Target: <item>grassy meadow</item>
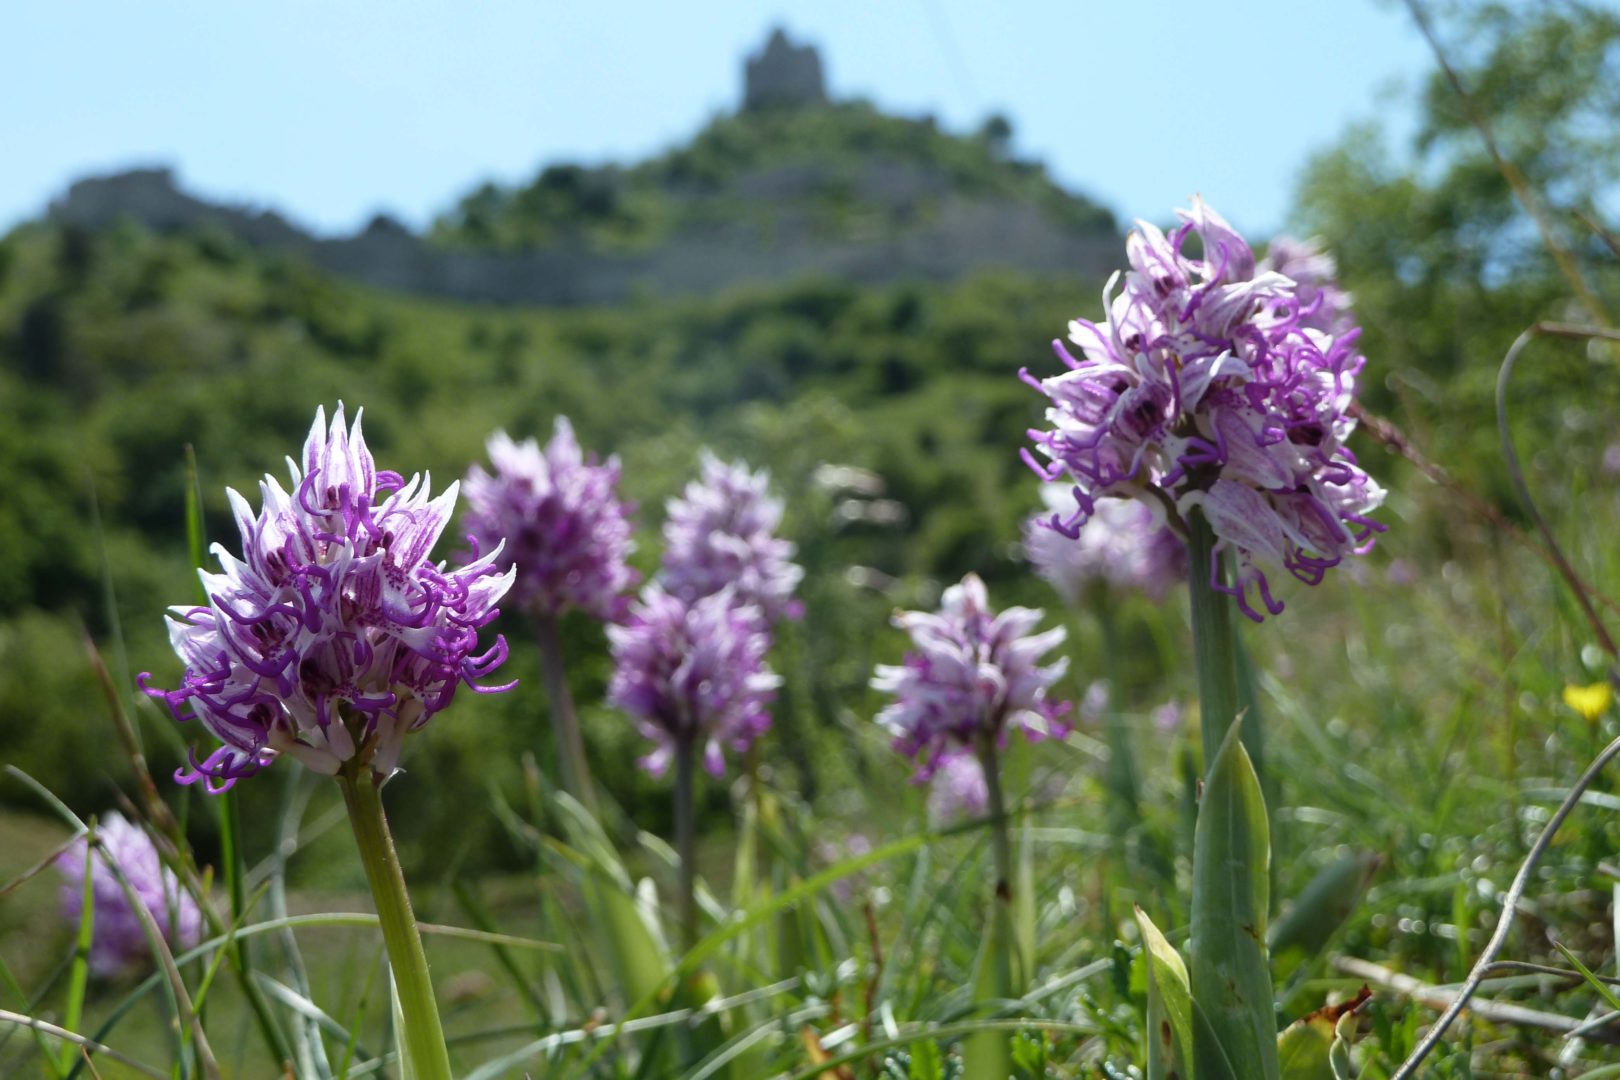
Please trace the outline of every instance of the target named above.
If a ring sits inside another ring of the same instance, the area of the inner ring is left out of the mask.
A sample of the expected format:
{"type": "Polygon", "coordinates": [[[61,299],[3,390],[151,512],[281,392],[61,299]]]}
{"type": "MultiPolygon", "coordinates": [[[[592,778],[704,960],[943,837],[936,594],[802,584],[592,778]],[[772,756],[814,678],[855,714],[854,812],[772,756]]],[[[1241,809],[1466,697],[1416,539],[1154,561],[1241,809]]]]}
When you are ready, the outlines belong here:
{"type": "MultiPolygon", "coordinates": [[[[782,680],[766,736],[697,789],[698,945],[680,948],[671,901],[680,887],[671,786],[636,767],[646,742],[606,697],[613,666],[602,626],[575,614],[561,624],[567,674],[603,807],[593,818],[560,789],[536,633],[517,612],[503,615],[511,693],[463,696],[409,743],[385,799],[426,946],[455,1076],[972,1079],[992,1039],[1015,1077],[1159,1078],[1140,910],[1179,947],[1189,933],[1203,748],[1187,588],[1164,598],[1097,592],[1070,609],[1022,557],[1020,523],[1041,506],[1037,479],[1018,457],[1044,402],[1017,374],[1055,375],[1050,343],[1074,317],[1101,318],[1102,281],[991,272],[960,282],[858,288],[830,279],[604,309],[537,310],[450,303],[373,292],[215,232],[83,231],[39,220],[0,240],[0,765],[0,1076],[402,1076],[385,956],[372,905],[336,784],[285,760],[218,799],[168,782],[189,748],[213,743],[136,690],[136,674],[178,685],[161,613],[194,598],[197,539],[237,546],[224,488],[248,495],[297,448],[317,404],[364,407],[367,439],[384,468],[431,472],[435,492],[464,475],[494,430],[543,439],[567,415],[586,449],[622,459],[623,493],[637,504],[635,567],[650,577],[659,565],[664,504],[696,473],[702,449],[768,469],[804,574],[802,619],[781,625],[769,658],[782,680]],[[967,572],[983,577],[995,608],[1028,604],[1068,630],[1069,669],[1052,694],[1076,705],[1076,729],[1058,741],[1009,740],[1003,759],[1014,867],[1011,926],[1026,964],[1019,993],[988,993],[982,978],[996,831],[983,816],[942,825],[874,718],[873,664],[898,662],[907,644],[891,613],[929,609],[967,572]],[[217,916],[244,937],[177,963],[179,989],[153,968],[86,980],[50,861],[92,814],[153,818],[149,774],[217,916]],[[63,1026],[115,1052],[81,1056],[25,1019],[63,1026]],[[121,714],[145,764],[120,743],[121,714]]],[[[1503,894],[1578,776],[1620,733],[1607,635],[1620,617],[1620,351],[1605,341],[1547,335],[1529,343],[1502,394],[1524,478],[1555,547],[1515,491],[1497,423],[1497,372],[1514,339],[1536,320],[1587,325],[1620,318],[1620,250],[1597,214],[1620,160],[1605,76],[1620,30],[1610,13],[1578,7],[1471,21],[1463,66],[1502,146],[1555,223],[1549,246],[1438,77],[1415,148],[1392,147],[1376,129],[1349,132],[1302,175],[1294,222],[1335,254],[1364,332],[1360,462],[1388,491],[1378,545],[1311,588],[1287,581],[1282,615],[1242,625],[1249,744],[1270,819],[1270,960],[1278,1026],[1353,1001],[1349,1076],[1388,1080],[1471,969],[1503,913],[1503,894]]],[[[1620,1076],[1616,941],[1620,784],[1612,768],[1595,776],[1533,870],[1499,965],[1418,1075],[1440,1078],[1620,1076]]],[[[484,194],[441,224],[442,243],[522,247],[566,227],[571,205],[484,194]]],[[[771,153],[761,133],[724,125],[670,161],[705,177],[771,153]]],[[[1281,1076],[1339,1080],[1324,1040],[1281,1076]]],[[[656,206],[658,168],[629,173],[634,207],[656,206]]],[[[658,228],[615,218],[589,228],[653,244],[658,228]]],[[[873,119],[857,111],[858,129],[816,153],[855,153],[873,119]]],[[[919,151],[986,167],[942,135],[919,151]]],[[[458,517],[434,557],[454,556],[458,517]]]]}

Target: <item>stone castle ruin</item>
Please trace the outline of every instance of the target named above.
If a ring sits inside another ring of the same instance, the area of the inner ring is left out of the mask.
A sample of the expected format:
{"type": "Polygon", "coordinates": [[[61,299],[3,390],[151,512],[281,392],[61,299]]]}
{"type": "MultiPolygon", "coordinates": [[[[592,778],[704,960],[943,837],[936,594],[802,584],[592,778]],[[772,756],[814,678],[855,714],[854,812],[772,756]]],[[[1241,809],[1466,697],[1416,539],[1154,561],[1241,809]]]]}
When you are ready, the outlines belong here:
{"type": "Polygon", "coordinates": [[[743,108],[749,110],[777,107],[794,107],[821,104],[827,101],[822,64],[818,51],[811,45],[798,46],[791,44],[782,28],[774,29],[761,53],[746,60],[743,108]]]}
{"type": "MultiPolygon", "coordinates": [[[[720,227],[677,231],[649,249],[633,252],[600,250],[578,240],[521,251],[454,248],[430,243],[384,215],[353,236],[317,237],[272,211],[213,203],[186,194],[168,168],[146,168],[79,180],[49,208],[51,220],[97,230],[129,219],[156,231],[222,230],[253,248],[296,254],[322,270],[386,290],[467,301],[546,306],[613,305],[635,297],[706,294],[742,284],[769,285],[812,276],[830,276],[866,285],[908,280],[949,281],[995,266],[1034,272],[1105,273],[1118,242],[1111,229],[1073,227],[1027,201],[954,191],[950,178],[904,162],[874,159],[857,170],[852,193],[874,206],[903,213],[925,198],[935,207],[925,220],[877,235],[831,237],[781,208],[783,199],[813,181],[802,163],[765,168],[740,178],[736,190],[745,213],[720,227]]],[[[742,107],[745,111],[815,107],[828,102],[821,59],[814,46],[794,45],[779,28],[746,64],[742,107]]]]}

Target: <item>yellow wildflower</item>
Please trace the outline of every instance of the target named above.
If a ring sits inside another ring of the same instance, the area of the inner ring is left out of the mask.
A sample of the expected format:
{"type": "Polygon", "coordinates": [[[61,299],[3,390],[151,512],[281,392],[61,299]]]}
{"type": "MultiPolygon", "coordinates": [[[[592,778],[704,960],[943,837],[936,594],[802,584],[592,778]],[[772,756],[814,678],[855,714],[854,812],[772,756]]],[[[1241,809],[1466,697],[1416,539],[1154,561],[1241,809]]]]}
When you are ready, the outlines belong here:
{"type": "Polygon", "coordinates": [[[1590,723],[1595,723],[1608,708],[1613,698],[1613,692],[1609,681],[1602,681],[1585,686],[1567,685],[1563,691],[1563,701],[1570,708],[1582,716],[1590,723]]]}

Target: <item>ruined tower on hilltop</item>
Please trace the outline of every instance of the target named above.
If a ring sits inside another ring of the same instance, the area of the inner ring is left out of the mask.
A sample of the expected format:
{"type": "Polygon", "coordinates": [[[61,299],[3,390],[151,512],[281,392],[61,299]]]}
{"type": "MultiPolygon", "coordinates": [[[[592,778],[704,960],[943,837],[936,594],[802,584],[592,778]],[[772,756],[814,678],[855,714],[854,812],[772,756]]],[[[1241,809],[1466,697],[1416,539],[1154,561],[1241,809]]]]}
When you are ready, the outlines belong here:
{"type": "Polygon", "coordinates": [[[792,44],[779,26],[774,29],[762,51],[746,60],[744,101],[743,106],[746,111],[775,107],[798,107],[822,104],[827,101],[822,62],[814,46],[792,44]]]}

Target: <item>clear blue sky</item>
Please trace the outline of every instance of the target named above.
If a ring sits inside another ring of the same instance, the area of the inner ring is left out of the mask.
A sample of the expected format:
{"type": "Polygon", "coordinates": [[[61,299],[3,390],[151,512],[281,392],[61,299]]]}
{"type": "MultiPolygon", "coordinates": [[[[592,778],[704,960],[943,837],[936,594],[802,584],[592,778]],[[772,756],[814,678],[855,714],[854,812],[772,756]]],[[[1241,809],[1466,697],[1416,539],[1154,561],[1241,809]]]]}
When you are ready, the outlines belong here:
{"type": "Polygon", "coordinates": [[[1383,116],[1398,133],[1411,128],[1411,93],[1430,67],[1429,55],[1398,6],[1369,0],[1087,0],[989,3],[982,0],[689,0],[685,3],[415,2],[374,0],[158,0],[63,0],[0,7],[0,39],[8,44],[0,78],[0,231],[36,213],[75,176],[138,164],[173,164],[187,187],[205,195],[271,206],[322,232],[351,230],[381,209],[419,226],[481,179],[521,180],[552,161],[632,161],[677,142],[739,98],[741,61],[776,23],[821,48],[835,96],[863,96],[902,114],[934,113],[951,130],[972,130],[993,110],[1013,120],[1018,152],[1045,160],[1055,176],[1129,216],[1163,218],[1196,190],[1244,229],[1269,230],[1283,223],[1298,170],[1311,151],[1332,143],[1352,120],[1383,116]]]}

